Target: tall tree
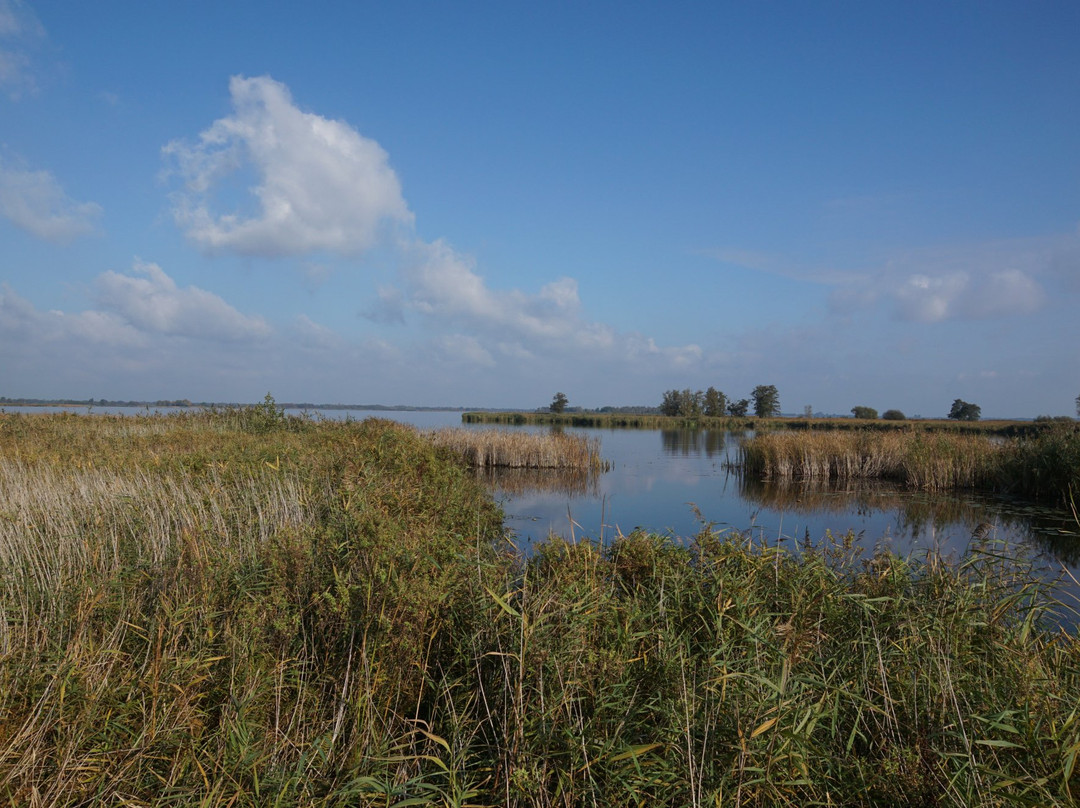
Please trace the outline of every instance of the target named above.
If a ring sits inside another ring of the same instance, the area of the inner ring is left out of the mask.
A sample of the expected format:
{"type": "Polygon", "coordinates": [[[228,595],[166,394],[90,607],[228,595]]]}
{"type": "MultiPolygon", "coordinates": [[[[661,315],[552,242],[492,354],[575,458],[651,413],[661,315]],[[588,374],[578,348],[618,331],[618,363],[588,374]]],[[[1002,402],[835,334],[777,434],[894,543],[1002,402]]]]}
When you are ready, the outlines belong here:
{"type": "Polygon", "coordinates": [[[679,415],[681,407],[681,392],[673,389],[665,391],[660,408],[661,414],[668,416],[675,416],[679,415]]]}
{"type": "Polygon", "coordinates": [[[874,408],[866,406],[854,406],[851,411],[854,418],[861,419],[876,420],[878,417],[878,412],[874,408]]]}
{"type": "Polygon", "coordinates": [[[967,421],[978,421],[981,416],[981,409],[978,405],[964,401],[958,398],[954,401],[948,417],[949,419],[967,421]]]}
{"type": "Polygon", "coordinates": [[[749,399],[740,399],[740,400],[729,403],[728,408],[729,414],[734,417],[745,417],[749,409],[750,403],[749,399]]]}
{"type": "Polygon", "coordinates": [[[557,392],[549,406],[550,412],[558,414],[564,412],[568,404],[568,398],[563,392],[557,392]]]}
{"type": "Polygon", "coordinates": [[[753,402],[755,415],[759,417],[772,417],[780,414],[779,394],[777,388],[773,385],[758,385],[753,391],[751,395],[753,402]]]}
{"type": "Polygon", "coordinates": [[[702,414],[704,395],[701,391],[693,391],[688,388],[682,391],[682,408],[679,414],[685,417],[698,417],[702,414]]]}
{"type": "Polygon", "coordinates": [[[724,417],[727,407],[727,400],[726,395],[711,386],[705,391],[703,408],[705,416],[712,417],[724,417]]]}
{"type": "Polygon", "coordinates": [[[681,391],[677,390],[666,390],[660,409],[661,413],[668,416],[693,417],[699,417],[702,413],[705,394],[700,391],[693,391],[688,388],[681,391]]]}

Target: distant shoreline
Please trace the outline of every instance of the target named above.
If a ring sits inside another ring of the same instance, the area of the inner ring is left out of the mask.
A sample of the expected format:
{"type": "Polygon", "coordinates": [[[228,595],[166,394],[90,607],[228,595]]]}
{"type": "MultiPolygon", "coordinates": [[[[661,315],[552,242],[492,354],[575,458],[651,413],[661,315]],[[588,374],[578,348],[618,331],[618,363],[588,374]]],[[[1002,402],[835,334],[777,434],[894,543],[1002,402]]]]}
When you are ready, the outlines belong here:
{"type": "MultiPolygon", "coordinates": [[[[194,402],[182,400],[133,401],[94,399],[81,400],[63,399],[34,399],[0,398],[0,408],[9,406],[28,407],[68,407],[72,408],[97,407],[129,408],[138,409],[160,407],[203,409],[212,408],[239,408],[252,406],[252,403],[232,402],[194,402]]],[[[276,406],[289,410],[353,410],[407,412],[465,412],[469,411],[492,412],[514,412],[505,408],[463,407],[457,406],[423,406],[368,404],[342,404],[277,402],[276,406]]]]}

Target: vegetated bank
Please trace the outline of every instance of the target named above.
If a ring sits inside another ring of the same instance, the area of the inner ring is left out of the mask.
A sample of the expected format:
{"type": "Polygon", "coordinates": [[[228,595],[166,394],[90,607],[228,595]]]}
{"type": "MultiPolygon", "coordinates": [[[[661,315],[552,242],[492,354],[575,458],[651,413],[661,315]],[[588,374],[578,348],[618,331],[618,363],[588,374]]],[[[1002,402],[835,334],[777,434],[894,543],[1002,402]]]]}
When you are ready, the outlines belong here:
{"type": "Polygon", "coordinates": [[[684,543],[638,532],[606,544],[549,539],[527,559],[504,542],[499,510],[457,456],[408,427],[386,421],[321,422],[285,417],[269,403],[245,410],[152,417],[0,415],[0,800],[11,805],[282,806],[890,805],[1076,804],[1080,783],[1080,641],[1057,628],[1060,603],[1020,565],[987,551],[955,566],[938,559],[861,558],[850,534],[794,555],[707,527],[684,543]]]}
{"type": "Polygon", "coordinates": [[[882,479],[897,482],[909,488],[925,490],[977,489],[1028,497],[1068,507],[1080,490],[1080,426],[1071,423],[1043,425],[1030,436],[1002,439],[971,432],[956,433],[915,431],[891,432],[761,432],[740,446],[738,466],[746,473],[759,478],[829,480],[882,479]]]}
{"type": "Polygon", "coordinates": [[[485,412],[469,411],[462,414],[462,423],[522,426],[566,426],[605,429],[716,429],[734,431],[835,431],[930,432],[974,433],[1012,437],[1035,435],[1054,427],[1052,423],[1001,420],[961,421],[944,419],[894,420],[870,420],[847,418],[740,417],[732,416],[717,417],[699,416],[689,417],[652,414],[588,412],[485,412]]]}

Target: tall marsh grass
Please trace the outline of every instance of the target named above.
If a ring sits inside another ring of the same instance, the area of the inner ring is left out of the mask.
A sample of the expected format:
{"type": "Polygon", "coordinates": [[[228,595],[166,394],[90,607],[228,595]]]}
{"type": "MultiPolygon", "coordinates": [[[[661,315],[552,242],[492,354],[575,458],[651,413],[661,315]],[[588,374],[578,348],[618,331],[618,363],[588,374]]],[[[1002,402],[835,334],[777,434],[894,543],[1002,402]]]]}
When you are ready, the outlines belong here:
{"type": "Polygon", "coordinates": [[[862,479],[885,479],[915,489],[935,491],[966,488],[1003,491],[1065,504],[1080,490],[1080,431],[1073,424],[1042,429],[1032,437],[1004,439],[979,434],[913,431],[843,431],[771,432],[759,434],[740,445],[739,466],[751,476],[766,479],[853,480],[862,479]]]}
{"type": "Polygon", "coordinates": [[[580,469],[605,470],[609,467],[600,454],[600,443],[599,439],[559,432],[536,433],[502,430],[476,430],[443,428],[424,433],[427,438],[437,446],[446,448],[463,458],[471,467],[482,469],[503,468],[526,469],[580,469]]]}
{"type": "Polygon", "coordinates": [[[849,534],[791,554],[741,535],[705,529],[685,542],[636,532],[605,544],[548,539],[525,558],[503,540],[500,514],[469,469],[412,429],[377,419],[356,423],[290,421],[262,413],[125,418],[0,416],[0,804],[16,806],[471,806],[1076,805],[1080,793],[1080,641],[1057,626],[1075,617],[1018,562],[987,546],[959,565],[937,558],[861,557],[849,534]]]}
{"type": "Polygon", "coordinates": [[[940,490],[962,487],[977,487],[995,476],[1003,453],[1001,444],[980,435],[933,433],[816,431],[812,432],[771,432],[757,435],[740,446],[739,464],[749,473],[762,478],[794,479],[848,480],[873,478],[891,480],[912,488],[940,490]]]}

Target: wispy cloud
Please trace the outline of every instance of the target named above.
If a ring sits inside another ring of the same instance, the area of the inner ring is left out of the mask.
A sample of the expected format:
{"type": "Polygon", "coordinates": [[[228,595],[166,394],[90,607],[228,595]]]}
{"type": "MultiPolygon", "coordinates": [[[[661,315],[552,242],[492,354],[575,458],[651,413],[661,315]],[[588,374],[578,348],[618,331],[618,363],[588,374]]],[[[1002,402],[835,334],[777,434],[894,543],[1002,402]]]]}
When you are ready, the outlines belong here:
{"type": "Polygon", "coordinates": [[[834,310],[843,312],[880,303],[889,306],[898,319],[926,323],[954,320],[980,320],[1029,315],[1040,310],[1049,301],[1048,286],[1060,285],[1058,269],[1066,257],[1075,253],[1079,239],[1075,234],[1059,234],[1053,236],[919,249],[894,254],[883,264],[866,270],[858,280],[837,285],[830,300],[834,310]]]}
{"type": "Polygon", "coordinates": [[[1033,313],[1042,305],[1046,296],[1041,286],[1034,278],[1020,270],[1012,269],[992,272],[980,276],[965,272],[956,272],[935,276],[919,273],[896,279],[886,292],[892,299],[901,318],[921,322],[937,322],[949,319],[983,319],[1033,313]]]}
{"type": "Polygon", "coordinates": [[[953,320],[976,320],[1028,315],[1040,310],[1049,300],[1048,285],[1079,290],[1076,279],[1080,263],[1080,234],[1068,233],[1041,237],[932,247],[894,252],[881,260],[867,263],[853,270],[801,265],[782,255],[746,250],[720,248],[701,252],[720,262],[791,279],[830,287],[830,307],[835,314],[852,314],[884,305],[898,320],[925,323],[953,320]]]}
{"type": "Polygon", "coordinates": [[[229,251],[246,255],[270,257],[299,255],[321,250],[354,255],[374,247],[385,224],[412,222],[396,175],[378,143],[359,134],[347,124],[300,110],[294,103],[286,86],[268,77],[245,78],[237,76],[229,82],[234,113],[213,123],[194,144],[177,139],[164,147],[164,154],[172,160],[185,188],[175,195],[174,218],[191,239],[209,251],[229,251]],[[250,190],[256,210],[249,215],[237,210],[217,212],[212,209],[214,192],[241,170],[254,170],[258,181],[250,190]]]}
{"type": "Polygon", "coordinates": [[[406,302],[403,294],[398,288],[391,286],[380,286],[377,290],[377,300],[361,310],[360,315],[374,323],[385,324],[404,324],[405,320],[404,314],[406,302]]]}
{"type": "Polygon", "coordinates": [[[0,0],[0,90],[6,92],[12,100],[17,100],[24,94],[33,94],[38,87],[33,67],[32,51],[45,39],[45,30],[29,6],[22,0],[0,0]]]}
{"type": "Polygon", "coordinates": [[[785,255],[763,251],[731,248],[714,248],[695,251],[700,255],[712,258],[722,263],[793,280],[824,285],[836,285],[856,281],[861,277],[861,273],[827,267],[808,266],[797,262],[785,255]]]}
{"type": "Polygon", "coordinates": [[[495,367],[496,362],[491,353],[474,337],[461,334],[449,334],[436,339],[435,345],[441,360],[448,363],[472,365],[490,368],[495,367]]]}
{"type": "Polygon", "coordinates": [[[102,213],[101,206],[91,202],[77,202],[69,197],[52,174],[46,171],[29,169],[25,164],[9,165],[0,158],[0,215],[22,229],[45,241],[65,243],[94,231],[96,221],[102,213]]]}

